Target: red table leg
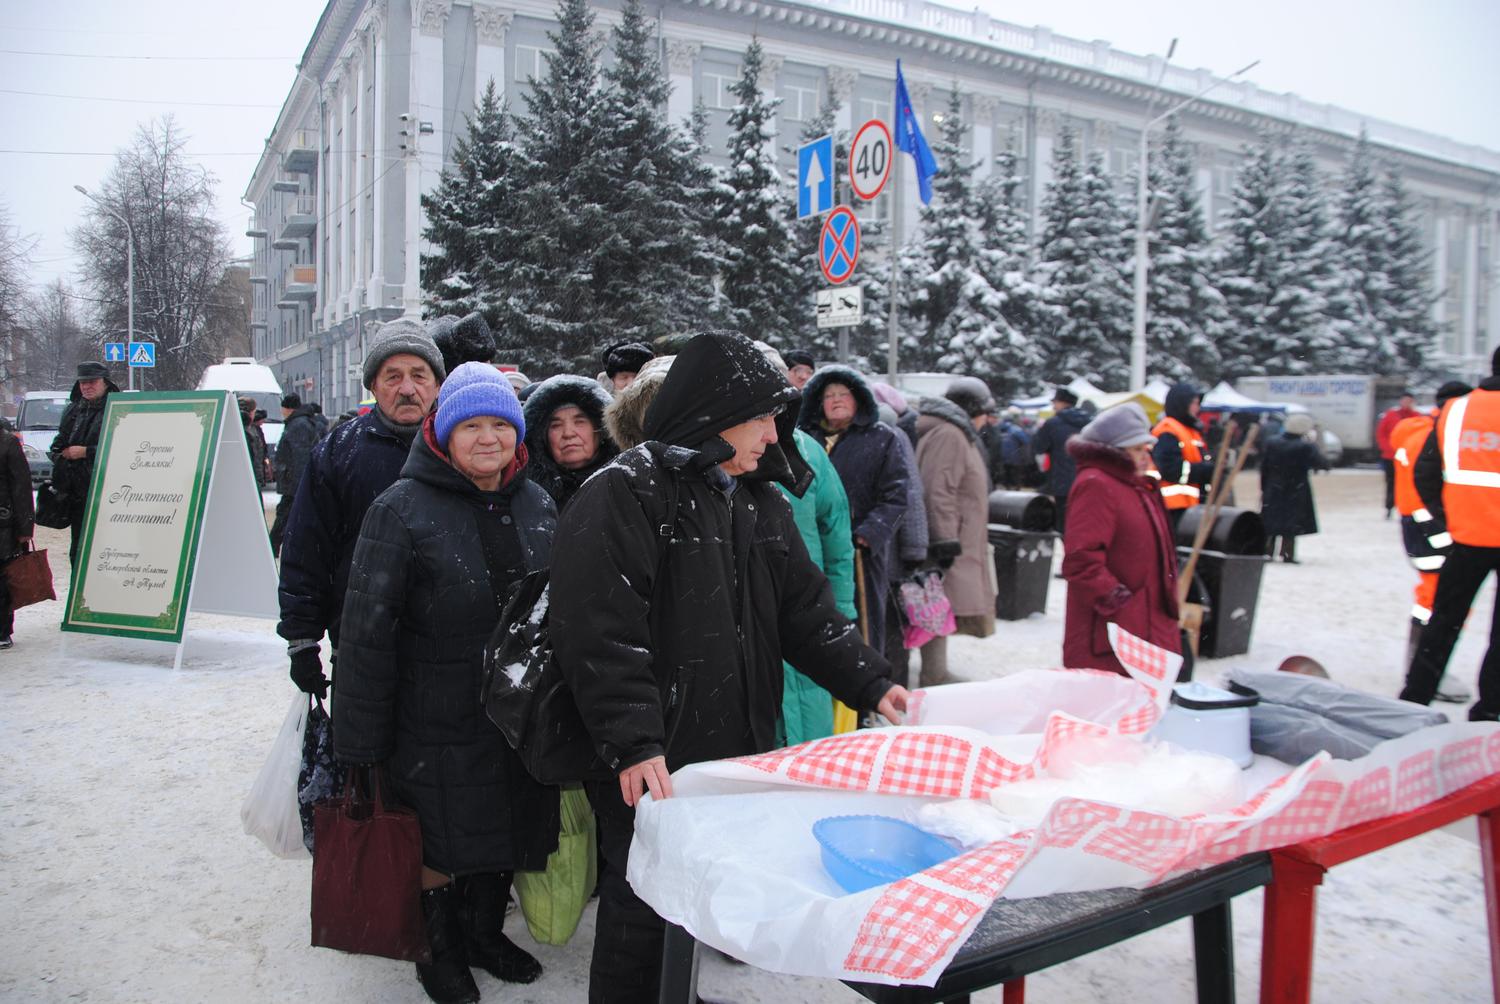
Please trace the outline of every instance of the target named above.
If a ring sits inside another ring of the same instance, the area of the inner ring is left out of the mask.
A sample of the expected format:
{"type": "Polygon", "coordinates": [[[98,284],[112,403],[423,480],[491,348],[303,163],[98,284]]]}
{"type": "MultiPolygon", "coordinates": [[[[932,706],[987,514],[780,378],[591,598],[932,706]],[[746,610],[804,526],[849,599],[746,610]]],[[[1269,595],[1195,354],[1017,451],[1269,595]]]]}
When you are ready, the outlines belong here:
{"type": "Polygon", "coordinates": [[[1483,812],[1476,817],[1479,833],[1482,869],[1486,903],[1486,915],[1490,948],[1492,979],[1492,994],[1496,1003],[1500,1004],[1500,890],[1497,886],[1500,877],[1500,833],[1497,833],[1497,812],[1483,812]]]}
{"type": "Polygon", "coordinates": [[[1326,869],[1272,852],[1274,880],[1265,890],[1263,918],[1263,950],[1261,970],[1261,1004],[1307,1004],[1310,998],[1316,911],[1316,888],[1322,881],[1326,869]]]}
{"type": "Polygon", "coordinates": [[[1025,998],[1025,978],[1021,977],[1004,983],[1002,1004],[1024,1004],[1025,998]]]}

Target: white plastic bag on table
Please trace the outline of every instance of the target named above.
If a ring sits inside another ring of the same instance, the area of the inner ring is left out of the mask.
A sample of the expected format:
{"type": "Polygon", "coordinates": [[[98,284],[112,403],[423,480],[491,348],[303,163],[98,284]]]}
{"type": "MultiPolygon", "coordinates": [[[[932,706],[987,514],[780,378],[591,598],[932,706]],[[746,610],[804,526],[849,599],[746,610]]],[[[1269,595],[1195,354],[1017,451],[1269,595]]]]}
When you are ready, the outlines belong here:
{"type": "Polygon", "coordinates": [[[1177,875],[1418,807],[1500,772],[1500,724],[1470,723],[1439,726],[1386,742],[1360,761],[1335,761],[1323,753],[1271,782],[1230,810],[1179,817],[1150,809],[1073,797],[1057,799],[1037,826],[1006,835],[889,885],[847,894],[824,870],[811,825],[825,816],[875,814],[913,820],[927,803],[957,799],[987,799],[994,791],[1038,777],[1086,737],[1143,737],[1167,702],[1180,658],[1111,630],[1117,653],[1137,684],[1109,674],[1067,671],[1017,673],[1005,680],[934,688],[928,695],[967,698],[933,703],[915,726],[861,730],[751,757],[686,766],[673,774],[674,798],[638,805],[627,878],[635,892],[662,917],[744,962],[777,972],[877,983],[933,985],[997,897],[1018,898],[1114,887],[1145,887],[1177,875]],[[979,718],[1041,728],[1028,735],[997,735],[973,727],[979,718]]]}
{"type": "Polygon", "coordinates": [[[244,832],[258,838],[277,856],[285,858],[305,858],[309,856],[304,845],[297,790],[302,751],[303,733],[306,726],[309,703],[308,696],[299,692],[294,698],[277,737],[266,760],[241,808],[241,816],[244,832]]]}

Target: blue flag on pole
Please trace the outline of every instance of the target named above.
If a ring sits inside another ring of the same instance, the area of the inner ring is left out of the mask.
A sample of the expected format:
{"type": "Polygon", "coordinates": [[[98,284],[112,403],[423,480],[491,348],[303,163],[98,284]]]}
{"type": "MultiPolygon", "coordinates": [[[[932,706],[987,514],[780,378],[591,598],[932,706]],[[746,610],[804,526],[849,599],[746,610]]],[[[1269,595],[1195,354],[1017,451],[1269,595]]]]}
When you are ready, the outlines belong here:
{"type": "Polygon", "coordinates": [[[921,199],[924,205],[930,203],[932,195],[931,178],[939,171],[939,167],[923,134],[911,103],[899,60],[897,60],[894,116],[895,142],[897,149],[913,156],[919,185],[921,199]]]}

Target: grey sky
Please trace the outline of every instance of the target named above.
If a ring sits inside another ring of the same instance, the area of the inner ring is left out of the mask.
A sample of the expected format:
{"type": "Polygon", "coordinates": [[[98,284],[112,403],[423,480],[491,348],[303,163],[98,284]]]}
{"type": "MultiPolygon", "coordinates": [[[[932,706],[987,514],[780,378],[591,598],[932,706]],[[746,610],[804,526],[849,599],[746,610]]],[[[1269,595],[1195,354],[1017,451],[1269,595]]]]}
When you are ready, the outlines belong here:
{"type": "MultiPolygon", "coordinates": [[[[0,5],[0,63],[0,151],[66,151],[62,154],[0,152],[0,195],[21,230],[39,237],[32,279],[38,285],[59,276],[72,280],[74,263],[67,235],[86,203],[71,186],[95,187],[111,166],[111,153],[129,142],[137,124],[171,111],[191,140],[187,150],[219,177],[219,208],[238,255],[251,250],[243,231],[248,213],[239,203],[262,143],[295,76],[295,66],[322,9],[318,0],[264,0],[252,6],[216,0],[59,1],[49,4],[10,2],[0,5]],[[93,54],[84,58],[19,52],[93,54]]],[[[1086,39],[1105,38],[1126,51],[1162,54],[1173,35],[1180,39],[1173,63],[1228,73],[1257,58],[1262,62],[1250,75],[1258,84],[1500,150],[1500,119],[1491,106],[1500,89],[1500,61],[1492,56],[1500,35],[1500,4],[1492,0],[1263,0],[1257,5],[1155,0],[978,0],[986,11],[1019,24],[1044,24],[1061,33],[1086,39]]]]}

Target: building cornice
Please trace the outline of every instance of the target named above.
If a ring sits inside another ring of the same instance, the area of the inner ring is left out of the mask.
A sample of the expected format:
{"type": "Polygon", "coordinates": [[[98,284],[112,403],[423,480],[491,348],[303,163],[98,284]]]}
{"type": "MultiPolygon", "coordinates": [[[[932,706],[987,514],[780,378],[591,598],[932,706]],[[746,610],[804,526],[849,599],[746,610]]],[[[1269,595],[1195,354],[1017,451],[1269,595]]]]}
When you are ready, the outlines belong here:
{"type": "MultiPolygon", "coordinates": [[[[1117,50],[1102,40],[1086,41],[1059,35],[1043,27],[1030,28],[995,19],[980,11],[964,11],[926,0],[905,0],[903,16],[892,16],[889,0],[672,0],[679,7],[710,9],[865,42],[882,43],[918,56],[923,54],[1016,73],[1142,103],[1193,95],[1219,80],[1210,70],[1173,67],[1157,56],[1142,56],[1117,50]]],[[[1193,104],[1193,116],[1271,134],[1293,126],[1323,138],[1328,144],[1352,143],[1363,128],[1382,153],[1404,161],[1406,156],[1471,170],[1493,182],[1500,173],[1500,153],[1338,107],[1261,89],[1249,81],[1224,81],[1217,92],[1193,104]]]]}

